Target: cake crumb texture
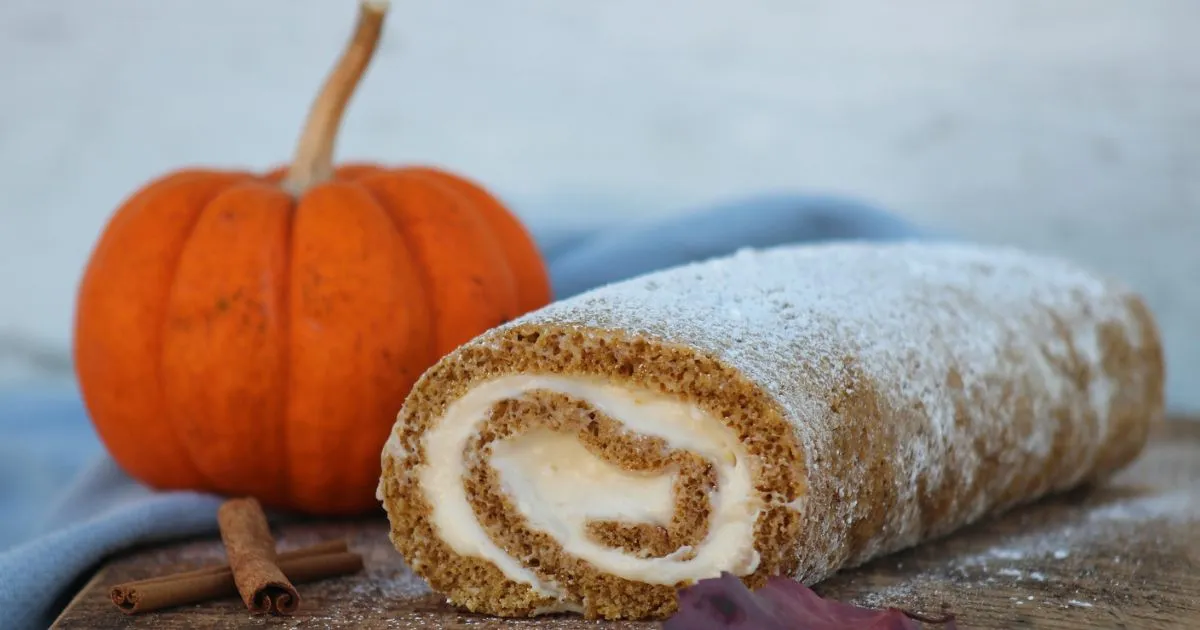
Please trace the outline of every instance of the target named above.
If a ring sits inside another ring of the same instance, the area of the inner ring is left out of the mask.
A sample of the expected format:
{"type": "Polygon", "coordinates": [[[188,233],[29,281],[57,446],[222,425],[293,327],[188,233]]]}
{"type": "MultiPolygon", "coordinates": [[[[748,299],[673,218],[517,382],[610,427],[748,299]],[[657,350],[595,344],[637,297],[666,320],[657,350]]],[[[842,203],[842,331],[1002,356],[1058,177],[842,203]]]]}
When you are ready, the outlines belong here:
{"type": "MultiPolygon", "coordinates": [[[[773,574],[786,574],[811,584],[839,570],[947,533],[992,514],[1111,474],[1137,456],[1163,406],[1163,357],[1156,324],[1140,297],[1123,286],[1064,261],[1009,249],[955,244],[839,243],[743,252],[610,285],[530,313],[460,346],[421,377],[402,410],[382,457],[381,495],[392,525],[392,541],[414,569],[454,602],[471,610],[510,616],[534,615],[561,604],[507,578],[488,561],[456,555],[439,539],[429,520],[431,504],[417,483],[417,471],[430,458],[464,454],[426,454],[421,437],[453,401],[475,386],[504,374],[543,373],[601,378],[694,403],[737,432],[752,458],[756,490],[767,500],[753,530],[761,561],[747,582],[754,586],[773,574]]],[[[673,611],[673,589],[581,586],[613,583],[566,558],[549,563],[556,543],[544,532],[505,533],[495,522],[489,530],[543,565],[540,571],[574,598],[571,605],[591,617],[660,617],[673,611]]],[[[541,391],[494,407],[489,427],[509,418],[510,429],[548,423],[577,432],[594,418],[584,402],[541,391]]],[[[486,468],[487,437],[481,434],[465,455],[476,463],[468,484],[477,515],[520,525],[486,468]]],[[[634,526],[597,525],[592,533],[637,554],[652,554],[704,529],[696,522],[669,535],[651,535],[634,526]]],[[[594,453],[616,461],[636,451],[614,417],[595,423],[607,436],[587,444],[594,453]]],[[[707,483],[699,472],[680,476],[688,487],[707,483]]],[[[677,492],[677,511],[698,503],[677,492]]],[[[644,444],[647,462],[664,453],[644,444]]]]}

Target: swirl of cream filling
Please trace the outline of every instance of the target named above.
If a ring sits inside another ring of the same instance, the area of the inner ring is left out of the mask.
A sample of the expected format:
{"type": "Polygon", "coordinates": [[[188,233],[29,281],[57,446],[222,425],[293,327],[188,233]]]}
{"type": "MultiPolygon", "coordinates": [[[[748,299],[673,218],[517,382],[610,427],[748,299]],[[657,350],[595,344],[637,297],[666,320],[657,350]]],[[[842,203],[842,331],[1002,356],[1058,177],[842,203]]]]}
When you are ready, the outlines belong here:
{"type": "Polygon", "coordinates": [[[489,560],[511,580],[529,585],[541,596],[563,598],[562,592],[503,551],[477,521],[464,486],[464,449],[497,402],[537,390],[547,390],[578,398],[622,424],[628,431],[663,439],[670,447],[699,455],[712,465],[717,474],[717,486],[709,495],[710,509],[707,535],[698,545],[661,557],[640,557],[596,543],[586,534],[586,522],[595,519],[662,524],[670,521],[674,510],[673,475],[628,471],[596,456],[571,436],[546,429],[533,430],[496,443],[489,461],[500,477],[504,491],[531,526],[552,536],[566,552],[611,575],[652,584],[668,585],[718,576],[724,570],[740,576],[754,572],[760,557],[754,546],[754,525],[764,502],[754,486],[748,452],[733,430],[694,404],[589,378],[542,375],[508,375],[477,385],[447,407],[445,414],[424,434],[425,465],[419,473],[421,486],[432,509],[431,520],[441,539],[458,554],[489,560]]]}

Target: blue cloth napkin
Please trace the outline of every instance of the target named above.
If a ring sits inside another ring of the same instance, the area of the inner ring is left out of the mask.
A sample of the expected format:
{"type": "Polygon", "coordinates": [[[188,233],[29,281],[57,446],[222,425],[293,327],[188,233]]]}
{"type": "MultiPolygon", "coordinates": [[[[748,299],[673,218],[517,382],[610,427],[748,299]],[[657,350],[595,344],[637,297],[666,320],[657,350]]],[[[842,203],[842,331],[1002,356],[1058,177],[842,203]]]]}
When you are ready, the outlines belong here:
{"type": "MultiPolygon", "coordinates": [[[[789,243],[855,239],[883,240],[929,238],[936,236],[882,210],[850,200],[833,197],[779,194],[738,200],[695,211],[604,228],[576,230],[531,228],[548,262],[556,298],[564,298],[607,283],[672,266],[733,253],[742,247],[767,247],[789,243]]],[[[60,496],[36,536],[0,554],[0,625],[18,630],[48,626],[85,573],[108,555],[139,545],[217,532],[215,514],[221,497],[187,492],[154,492],[130,479],[109,458],[105,457],[78,472],[75,482],[60,496]]],[[[48,443],[77,444],[81,441],[53,431],[62,425],[95,444],[78,398],[73,395],[32,401],[27,397],[17,404],[0,400],[0,432],[42,429],[52,432],[48,443]]],[[[0,504],[12,514],[24,494],[0,486],[0,504]]],[[[52,466],[71,466],[73,452],[59,452],[52,466]]]]}

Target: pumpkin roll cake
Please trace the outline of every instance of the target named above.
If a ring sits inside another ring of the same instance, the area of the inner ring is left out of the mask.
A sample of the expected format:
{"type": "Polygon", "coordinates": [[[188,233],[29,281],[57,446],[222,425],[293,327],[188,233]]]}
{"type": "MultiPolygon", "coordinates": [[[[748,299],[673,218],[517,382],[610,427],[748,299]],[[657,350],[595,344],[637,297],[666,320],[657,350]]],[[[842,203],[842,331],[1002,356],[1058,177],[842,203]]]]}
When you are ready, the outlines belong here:
{"type": "Polygon", "coordinates": [[[812,585],[839,570],[935,538],[1023,503],[1106,477],[1137,457],[1163,407],[1164,360],[1155,323],[1140,297],[1118,283],[1063,261],[1008,249],[942,243],[833,243],[752,251],[641,276],[549,305],[483,334],[445,356],[419,379],[403,406],[383,453],[378,495],[390,518],[391,540],[415,572],[456,605],[475,612],[517,617],[572,610],[591,618],[661,618],[675,611],[678,588],[729,571],[754,589],[779,573],[812,585]]]}

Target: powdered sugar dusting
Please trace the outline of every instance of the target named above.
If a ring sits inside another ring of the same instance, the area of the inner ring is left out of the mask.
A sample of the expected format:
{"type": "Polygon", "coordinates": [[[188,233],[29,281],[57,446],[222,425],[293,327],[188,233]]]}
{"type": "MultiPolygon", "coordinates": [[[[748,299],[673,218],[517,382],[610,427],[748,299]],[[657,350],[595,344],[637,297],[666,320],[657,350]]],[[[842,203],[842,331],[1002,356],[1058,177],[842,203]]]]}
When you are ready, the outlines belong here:
{"type": "Polygon", "coordinates": [[[1023,500],[1073,485],[1090,472],[1109,436],[1111,407],[1120,396],[1133,396],[1135,403],[1155,397],[1140,373],[1125,374],[1121,383],[1103,369],[1102,326],[1115,327],[1131,345],[1158,342],[1142,338],[1124,288],[1068,263],[1011,249],[952,244],[831,243],[739,252],[732,256],[671,269],[601,288],[529,314],[509,324],[542,323],[621,330],[684,345],[715,355],[763,387],[785,409],[807,456],[810,483],[809,534],[827,539],[828,545],[802,561],[802,579],[816,580],[845,565],[922,540],[920,492],[935,493],[945,484],[985,489],[970,493],[957,492],[941,527],[948,529],[977,519],[996,506],[997,495],[1018,482],[1029,485],[1017,498],[1023,500]],[[848,474],[832,475],[839,418],[826,397],[853,394],[846,387],[858,373],[880,398],[881,413],[895,423],[898,451],[894,453],[892,482],[897,501],[884,532],[856,558],[845,558],[837,547],[856,520],[856,492],[869,485],[871,468],[863,461],[848,474]],[[997,479],[975,479],[985,454],[1006,460],[997,479]],[[1072,443],[1054,444],[1061,422],[1071,423],[1072,443]],[[1087,380],[1081,393],[1070,374],[1070,366],[1083,366],[1087,380]],[[1021,413],[1036,420],[1020,426],[1008,420],[1021,413]],[[1049,464],[1063,474],[1035,476],[1049,464]],[[921,420],[900,422],[916,409],[921,420]],[[1051,446],[1067,450],[1058,454],[1051,460],[1051,446]]]}
{"type": "Polygon", "coordinates": [[[1111,584],[1113,593],[1137,592],[1147,566],[1165,567],[1163,558],[1182,558],[1183,567],[1187,567],[1186,555],[1200,519],[1200,490],[1191,479],[1174,480],[1160,476],[1160,487],[1116,486],[1101,491],[1083,504],[1066,511],[1053,504],[1011,518],[1009,526],[997,525],[995,529],[1019,532],[1000,538],[982,531],[971,540],[958,542],[967,552],[949,556],[926,548],[917,553],[938,558],[918,564],[926,567],[882,588],[872,589],[856,599],[863,604],[880,607],[902,603],[947,588],[999,593],[1030,591],[1041,594],[1049,605],[1090,607],[1094,604],[1076,599],[1082,572],[1088,574],[1089,583],[1111,584]]]}

